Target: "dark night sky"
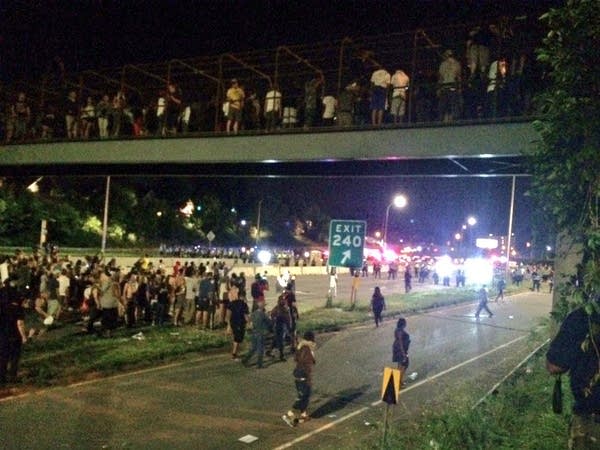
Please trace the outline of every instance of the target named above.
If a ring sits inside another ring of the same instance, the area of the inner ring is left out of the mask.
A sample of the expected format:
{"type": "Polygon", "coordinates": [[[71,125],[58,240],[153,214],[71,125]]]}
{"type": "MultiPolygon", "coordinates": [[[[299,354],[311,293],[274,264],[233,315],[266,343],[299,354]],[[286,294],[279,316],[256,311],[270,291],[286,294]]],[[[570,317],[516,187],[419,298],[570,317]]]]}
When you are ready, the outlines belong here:
{"type": "MultiPolygon", "coordinates": [[[[0,3],[0,79],[10,81],[24,74],[38,74],[44,71],[54,56],[59,55],[64,59],[68,71],[117,66],[127,63],[165,61],[175,57],[189,57],[272,47],[280,45],[324,41],[350,36],[370,35],[411,30],[421,26],[459,23],[485,16],[537,14],[558,1],[540,0],[456,0],[452,1],[414,0],[395,1],[363,0],[317,1],[313,0],[229,1],[91,1],[25,1],[7,0],[0,3]]],[[[365,219],[376,228],[381,227],[386,206],[395,192],[402,191],[410,198],[406,211],[391,213],[390,233],[397,229],[408,230],[441,243],[450,238],[470,213],[478,217],[478,233],[506,234],[510,193],[510,178],[423,178],[322,180],[317,178],[301,180],[264,179],[239,182],[238,189],[244,182],[254,193],[276,189],[308,189],[332,217],[365,219]]],[[[525,194],[529,181],[520,177],[516,197],[515,232],[522,237],[521,241],[530,239],[529,214],[532,206],[525,194]]]]}
{"type": "Polygon", "coordinates": [[[411,30],[422,26],[452,24],[503,14],[514,16],[533,11],[535,15],[558,0],[403,0],[393,1],[371,0],[262,0],[143,1],[139,0],[112,1],[90,0],[71,1],[44,0],[38,1],[6,0],[0,3],[0,44],[3,78],[10,79],[12,74],[43,70],[54,56],[59,55],[65,60],[68,70],[118,66],[127,63],[136,63],[215,54],[227,51],[272,48],[276,46],[339,39],[345,36],[364,36],[411,30]]]}

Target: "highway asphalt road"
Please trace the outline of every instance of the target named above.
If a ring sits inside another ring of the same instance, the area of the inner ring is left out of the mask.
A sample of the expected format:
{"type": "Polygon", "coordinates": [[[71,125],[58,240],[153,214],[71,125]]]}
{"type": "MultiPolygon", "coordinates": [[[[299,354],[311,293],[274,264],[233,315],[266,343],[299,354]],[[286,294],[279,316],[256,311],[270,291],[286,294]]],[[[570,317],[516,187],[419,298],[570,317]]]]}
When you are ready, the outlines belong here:
{"type": "MultiPolygon", "coordinates": [[[[317,344],[314,392],[311,405],[313,420],[292,429],[280,419],[295,398],[292,375],[293,362],[269,362],[265,369],[247,368],[223,355],[206,356],[184,362],[4,399],[0,401],[0,447],[4,449],[152,449],[319,448],[360,448],[380,438],[384,407],[379,403],[383,368],[390,365],[394,321],[388,320],[378,329],[369,324],[318,336],[317,344]],[[247,445],[238,440],[248,434],[259,439],[247,445]]],[[[441,408],[455,387],[468,385],[476,399],[482,395],[528,354],[536,344],[529,339],[530,330],[550,311],[551,296],[543,293],[528,293],[514,296],[502,303],[489,305],[495,313],[492,319],[483,316],[478,322],[473,316],[474,304],[465,304],[408,317],[408,331],[412,338],[409,373],[416,372],[416,378],[401,392],[401,404],[394,406],[392,425],[398,420],[410,420],[425,408],[441,408]]]]}
{"type": "MultiPolygon", "coordinates": [[[[296,288],[298,304],[300,311],[325,306],[328,289],[328,277],[321,275],[299,275],[296,280],[296,288]]],[[[376,279],[371,276],[367,277],[361,277],[357,295],[358,305],[364,305],[369,304],[375,286],[379,286],[383,295],[401,294],[405,293],[403,273],[394,280],[387,280],[387,274],[382,274],[382,278],[376,279]]],[[[352,278],[349,274],[339,274],[337,285],[337,296],[334,301],[346,306],[350,305],[350,297],[352,278]]],[[[412,292],[439,290],[447,289],[441,285],[434,285],[430,280],[421,284],[414,280],[412,292]]],[[[267,305],[275,306],[277,294],[275,290],[276,277],[268,277],[271,289],[267,293],[267,305]]]]}

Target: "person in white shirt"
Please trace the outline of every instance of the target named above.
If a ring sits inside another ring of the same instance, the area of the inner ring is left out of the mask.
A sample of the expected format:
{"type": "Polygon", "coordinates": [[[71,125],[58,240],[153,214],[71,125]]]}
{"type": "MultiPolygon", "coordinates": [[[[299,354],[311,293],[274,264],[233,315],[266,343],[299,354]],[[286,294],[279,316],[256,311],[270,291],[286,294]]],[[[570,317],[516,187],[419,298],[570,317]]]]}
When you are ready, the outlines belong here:
{"type": "Polygon", "coordinates": [[[332,126],[334,122],[335,114],[336,112],[337,102],[336,98],[331,95],[327,95],[322,99],[322,103],[324,107],[322,115],[323,126],[332,126]]]}
{"type": "Polygon", "coordinates": [[[274,130],[277,126],[281,116],[282,110],[282,95],[278,89],[278,85],[274,85],[272,89],[268,91],[265,97],[264,110],[265,121],[266,121],[265,127],[267,131],[274,130]]]}
{"type": "Polygon", "coordinates": [[[387,93],[391,80],[390,74],[385,69],[381,68],[373,72],[371,78],[371,111],[372,125],[381,125],[383,121],[384,112],[386,108],[387,100],[387,93]]]}
{"type": "Polygon", "coordinates": [[[86,103],[81,109],[80,116],[82,128],[82,137],[87,140],[90,136],[90,134],[94,131],[97,122],[96,115],[96,108],[92,96],[87,97],[86,103]]]}
{"type": "Polygon", "coordinates": [[[163,135],[163,137],[166,133],[165,126],[165,109],[166,105],[165,92],[160,92],[157,102],[156,115],[158,123],[158,134],[163,135]]]}
{"type": "Polygon", "coordinates": [[[60,303],[63,307],[67,307],[67,301],[69,293],[70,279],[67,275],[67,270],[62,268],[61,274],[57,277],[58,285],[58,294],[60,303]]]}
{"type": "Polygon", "coordinates": [[[452,121],[458,118],[460,105],[461,93],[461,67],[460,62],[454,58],[452,50],[448,49],[442,54],[443,60],[439,67],[438,73],[439,77],[438,84],[438,111],[440,119],[444,122],[452,121]]]}
{"type": "Polygon", "coordinates": [[[410,81],[408,76],[402,69],[397,69],[391,79],[392,93],[392,97],[390,111],[394,119],[394,123],[402,122],[406,109],[406,96],[410,81]]]}

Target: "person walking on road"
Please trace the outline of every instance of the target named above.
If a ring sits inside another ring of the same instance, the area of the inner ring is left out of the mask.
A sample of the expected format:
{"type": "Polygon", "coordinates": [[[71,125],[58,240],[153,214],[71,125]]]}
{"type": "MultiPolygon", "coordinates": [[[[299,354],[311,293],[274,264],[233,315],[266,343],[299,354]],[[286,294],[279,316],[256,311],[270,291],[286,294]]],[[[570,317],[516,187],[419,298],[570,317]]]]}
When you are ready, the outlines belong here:
{"type": "Polygon", "coordinates": [[[489,300],[486,286],[484,284],[478,292],[478,296],[479,304],[477,310],[475,314],[475,318],[478,319],[481,311],[484,310],[487,312],[490,318],[494,315],[493,314],[488,307],[487,304],[489,300]]]}
{"type": "Polygon", "coordinates": [[[412,275],[409,266],[407,266],[405,270],[404,277],[405,293],[409,293],[412,289],[412,275]]]}
{"type": "Polygon", "coordinates": [[[315,357],[315,352],[316,346],[314,333],[311,331],[306,331],[299,343],[298,348],[294,356],[296,362],[296,366],[293,372],[297,394],[297,398],[292,407],[293,408],[281,417],[291,428],[310,419],[310,417],[307,411],[312,389],[313,373],[313,369],[316,362],[315,357]],[[297,416],[294,410],[298,411],[301,413],[297,416]]]}
{"type": "Polygon", "coordinates": [[[242,359],[242,364],[247,365],[255,353],[257,354],[257,368],[263,368],[263,360],[265,349],[265,339],[271,327],[271,321],[265,310],[265,301],[262,300],[257,303],[257,309],[251,313],[252,332],[251,339],[251,347],[247,354],[242,359]]]}
{"type": "Polygon", "coordinates": [[[401,317],[397,322],[396,328],[394,332],[394,341],[392,350],[393,356],[392,361],[398,364],[401,375],[400,380],[402,383],[402,379],[409,365],[408,351],[410,344],[410,335],[405,330],[407,323],[406,319],[401,317]]]}
{"type": "Polygon", "coordinates": [[[291,327],[291,314],[284,294],[281,294],[278,299],[278,303],[271,312],[271,321],[272,319],[275,334],[273,344],[273,348],[277,348],[279,351],[279,357],[280,361],[285,361],[284,350],[285,339],[291,327]]]}
{"type": "Polygon", "coordinates": [[[8,381],[15,381],[16,379],[23,344],[27,343],[27,335],[25,327],[25,315],[22,303],[22,299],[14,285],[15,278],[11,278],[4,281],[4,285],[0,290],[0,386],[8,381]]]}
{"type": "Polygon", "coordinates": [[[375,286],[371,301],[371,309],[373,313],[376,327],[379,327],[379,323],[381,323],[382,319],[382,313],[385,308],[385,300],[382,294],[379,286],[375,286]]]}
{"type": "Polygon", "coordinates": [[[504,301],[504,290],[506,286],[506,283],[503,277],[499,279],[497,285],[497,289],[498,293],[495,299],[496,304],[497,303],[499,299],[500,300],[504,301]]]}
{"type": "Polygon", "coordinates": [[[239,360],[238,354],[239,346],[243,341],[245,336],[246,326],[249,319],[249,312],[247,304],[237,296],[237,291],[234,295],[230,290],[230,301],[227,312],[227,320],[228,324],[226,333],[233,336],[232,359],[239,360]]]}

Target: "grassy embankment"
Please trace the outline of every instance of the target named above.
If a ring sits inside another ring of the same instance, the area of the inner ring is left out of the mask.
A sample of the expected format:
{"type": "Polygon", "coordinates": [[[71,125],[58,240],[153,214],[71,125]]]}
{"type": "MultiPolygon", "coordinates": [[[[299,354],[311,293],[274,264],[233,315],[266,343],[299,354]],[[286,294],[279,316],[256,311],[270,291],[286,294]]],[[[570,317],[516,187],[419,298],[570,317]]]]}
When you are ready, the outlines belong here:
{"type": "Polygon", "coordinates": [[[525,366],[519,370],[491,396],[474,410],[472,406],[477,399],[461,396],[455,397],[452,405],[443,413],[430,411],[415,419],[395,426],[385,448],[390,450],[402,448],[438,450],[479,449],[559,450],[567,447],[568,426],[572,401],[566,376],[563,380],[563,415],[557,415],[552,412],[551,401],[554,379],[545,371],[545,347],[533,357],[525,366]]]}
{"type": "MultiPolygon", "coordinates": [[[[44,385],[61,384],[93,377],[112,374],[126,370],[147,367],[180,359],[185,355],[194,355],[222,349],[228,345],[229,339],[222,330],[202,331],[192,326],[177,328],[144,327],[133,330],[119,329],[111,339],[72,333],[76,328],[70,327],[52,331],[30,341],[25,347],[21,365],[22,382],[27,385],[44,385]],[[132,335],[142,331],[144,335],[144,340],[133,339],[132,335]]],[[[387,305],[386,316],[412,313],[437,307],[475,300],[476,294],[473,290],[451,288],[447,290],[394,295],[386,298],[387,305]]],[[[317,308],[304,312],[299,323],[299,331],[310,329],[320,332],[336,330],[352,324],[372,320],[367,304],[360,304],[353,311],[346,308],[317,308]]]]}

